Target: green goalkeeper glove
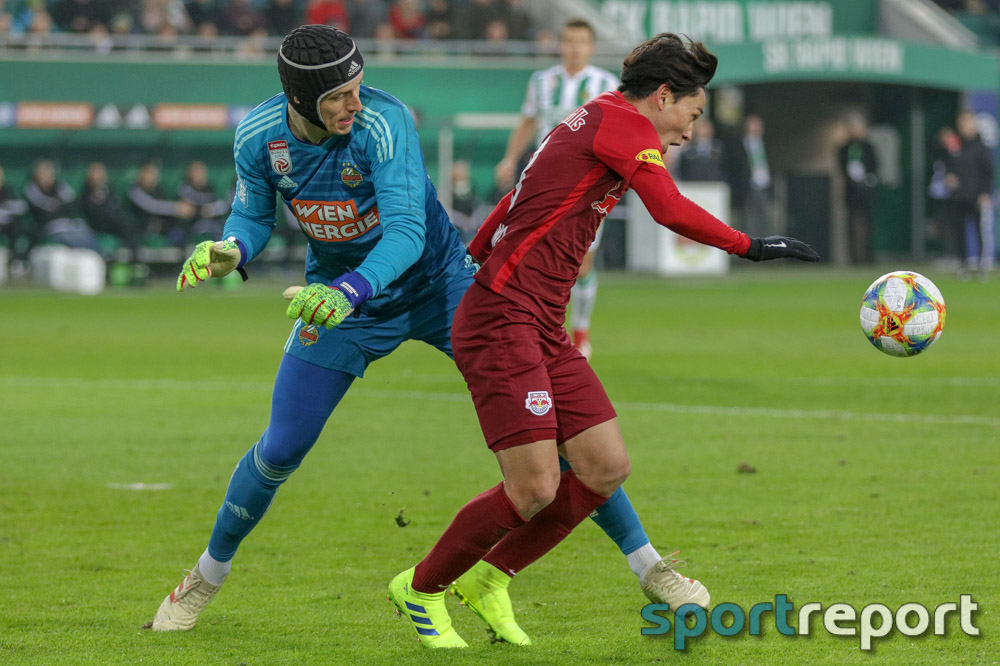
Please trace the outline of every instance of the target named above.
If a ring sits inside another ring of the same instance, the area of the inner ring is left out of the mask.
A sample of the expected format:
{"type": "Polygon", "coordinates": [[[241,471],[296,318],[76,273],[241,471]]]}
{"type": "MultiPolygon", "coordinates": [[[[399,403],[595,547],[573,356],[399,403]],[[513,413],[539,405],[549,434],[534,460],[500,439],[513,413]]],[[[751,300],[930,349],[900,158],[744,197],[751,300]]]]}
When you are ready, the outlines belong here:
{"type": "Polygon", "coordinates": [[[178,277],[176,285],[177,291],[181,291],[186,287],[194,288],[200,282],[212,277],[221,277],[238,268],[242,257],[238,244],[234,240],[217,241],[205,241],[198,244],[193,253],[185,262],[178,277]]]}
{"type": "Polygon", "coordinates": [[[287,316],[291,319],[301,318],[306,324],[313,324],[331,329],[343,322],[353,311],[353,307],[344,292],[337,288],[318,283],[312,283],[305,287],[291,287],[285,290],[284,294],[285,298],[290,298],[291,302],[286,311],[287,316]]]}

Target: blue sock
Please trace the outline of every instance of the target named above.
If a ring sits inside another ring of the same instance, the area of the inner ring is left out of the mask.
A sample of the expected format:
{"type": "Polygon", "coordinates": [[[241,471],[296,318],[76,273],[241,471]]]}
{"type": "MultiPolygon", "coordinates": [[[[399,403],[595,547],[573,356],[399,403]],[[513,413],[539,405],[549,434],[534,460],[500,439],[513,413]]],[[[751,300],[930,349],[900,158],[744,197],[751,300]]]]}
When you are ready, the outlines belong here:
{"type": "MultiPolygon", "coordinates": [[[[627,555],[649,543],[649,539],[635,510],[622,487],[618,487],[607,501],[590,514],[590,518],[617,544],[623,554],[627,555]]],[[[570,468],[566,460],[560,457],[560,466],[563,471],[570,468]]]]}
{"type": "Polygon", "coordinates": [[[270,421],[262,437],[239,462],[230,480],[225,499],[218,512],[208,547],[209,555],[220,563],[231,560],[241,542],[265,515],[279,487],[299,465],[318,438],[328,418],[353,381],[353,375],[320,367],[286,354],[283,358],[275,383],[270,421]]]}
{"type": "Polygon", "coordinates": [[[296,467],[280,468],[269,465],[260,458],[261,442],[257,442],[240,461],[231,478],[224,502],[218,512],[208,547],[209,553],[213,559],[223,562],[231,560],[242,540],[251,532],[267,511],[279,486],[296,467]]]}

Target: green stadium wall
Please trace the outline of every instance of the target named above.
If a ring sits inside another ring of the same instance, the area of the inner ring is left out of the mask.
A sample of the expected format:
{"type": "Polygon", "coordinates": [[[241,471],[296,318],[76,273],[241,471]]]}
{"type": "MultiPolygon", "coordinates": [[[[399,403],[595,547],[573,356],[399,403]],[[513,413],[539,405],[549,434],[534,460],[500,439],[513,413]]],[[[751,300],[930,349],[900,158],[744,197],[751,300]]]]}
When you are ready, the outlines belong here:
{"type": "MultiPolygon", "coordinates": [[[[34,161],[42,156],[59,161],[65,179],[77,188],[87,161],[104,160],[120,190],[132,180],[139,164],[151,158],[164,162],[164,185],[172,191],[181,178],[184,164],[196,158],[205,161],[220,192],[228,190],[234,178],[231,149],[235,116],[281,90],[272,59],[241,63],[172,59],[127,60],[86,56],[76,59],[0,58],[0,160],[10,184],[19,188],[34,161]],[[18,126],[17,109],[24,102],[79,103],[92,106],[95,113],[111,105],[123,114],[136,105],[152,111],[160,104],[221,105],[230,108],[234,117],[212,129],[105,129],[27,128],[18,126]]],[[[928,115],[927,141],[930,145],[939,120],[949,123],[963,90],[998,90],[998,68],[995,56],[875,37],[837,36],[805,40],[784,38],[713,45],[721,64],[712,86],[737,85],[793,90],[796,84],[807,82],[853,82],[870,87],[874,121],[897,125],[907,152],[906,89],[919,89],[928,115]]],[[[414,111],[428,170],[437,183],[437,132],[456,113],[518,113],[530,72],[554,61],[519,59],[473,60],[459,56],[422,55],[394,58],[370,57],[364,82],[397,96],[414,111]]],[[[492,187],[492,167],[501,156],[508,136],[505,130],[455,130],[455,157],[471,161],[476,192],[485,197],[492,187]]],[[[907,251],[910,181],[894,191],[883,191],[881,231],[876,234],[876,244],[887,250],[907,251]]],[[[596,63],[616,71],[619,58],[596,63]]]]}
{"type": "MultiPolygon", "coordinates": [[[[84,58],[77,60],[0,60],[0,105],[6,105],[6,112],[0,111],[0,163],[8,173],[8,181],[19,184],[34,161],[42,156],[58,160],[68,181],[75,185],[86,162],[97,158],[107,163],[113,175],[130,179],[139,163],[151,158],[165,162],[164,184],[170,188],[181,176],[168,168],[194,159],[208,162],[214,179],[231,180],[233,126],[199,130],[131,129],[29,129],[15,126],[16,105],[25,102],[83,102],[91,104],[96,112],[108,105],[117,106],[122,115],[137,104],[151,111],[159,104],[225,105],[247,109],[282,91],[273,62],[234,63],[125,61],[84,58]]],[[[436,177],[438,127],[456,112],[517,113],[533,65],[493,67],[452,65],[421,60],[421,65],[392,64],[367,66],[365,83],[396,95],[414,112],[431,176],[436,177]]],[[[477,158],[477,184],[484,188],[493,164],[502,156],[506,131],[456,131],[456,157],[477,158]]]]}

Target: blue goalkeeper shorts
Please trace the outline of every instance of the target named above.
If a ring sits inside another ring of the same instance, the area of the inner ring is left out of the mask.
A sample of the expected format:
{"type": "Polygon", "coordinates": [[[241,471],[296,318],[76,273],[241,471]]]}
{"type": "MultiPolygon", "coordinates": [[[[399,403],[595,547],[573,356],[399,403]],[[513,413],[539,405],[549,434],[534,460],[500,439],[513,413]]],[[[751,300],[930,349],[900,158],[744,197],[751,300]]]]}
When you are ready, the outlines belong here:
{"type": "Polygon", "coordinates": [[[454,313],[463,295],[473,281],[474,270],[466,267],[449,279],[431,296],[414,302],[411,308],[396,316],[387,318],[368,318],[362,325],[329,329],[322,326],[307,325],[300,319],[296,320],[284,349],[289,354],[312,364],[362,377],[369,364],[389,354],[406,340],[419,340],[431,345],[452,357],[450,330],[454,313]]]}

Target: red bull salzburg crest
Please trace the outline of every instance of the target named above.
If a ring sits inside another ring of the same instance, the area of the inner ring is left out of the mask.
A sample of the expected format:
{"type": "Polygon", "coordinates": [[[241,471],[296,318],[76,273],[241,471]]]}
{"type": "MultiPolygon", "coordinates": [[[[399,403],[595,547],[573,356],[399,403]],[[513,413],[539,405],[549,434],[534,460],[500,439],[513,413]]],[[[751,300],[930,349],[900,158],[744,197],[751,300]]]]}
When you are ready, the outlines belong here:
{"type": "Polygon", "coordinates": [[[548,413],[552,406],[552,401],[547,391],[533,391],[528,393],[526,401],[525,407],[534,414],[541,415],[548,413]]]}

